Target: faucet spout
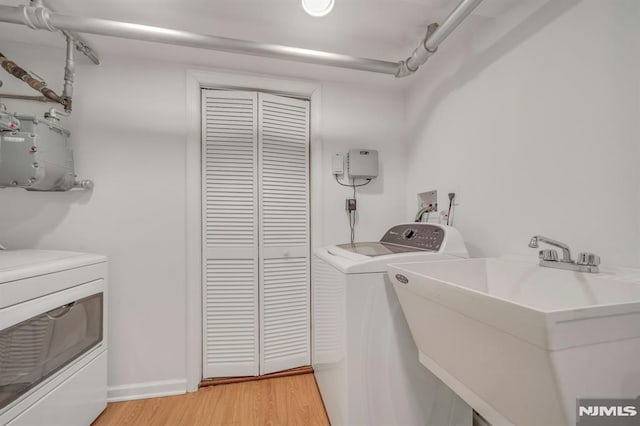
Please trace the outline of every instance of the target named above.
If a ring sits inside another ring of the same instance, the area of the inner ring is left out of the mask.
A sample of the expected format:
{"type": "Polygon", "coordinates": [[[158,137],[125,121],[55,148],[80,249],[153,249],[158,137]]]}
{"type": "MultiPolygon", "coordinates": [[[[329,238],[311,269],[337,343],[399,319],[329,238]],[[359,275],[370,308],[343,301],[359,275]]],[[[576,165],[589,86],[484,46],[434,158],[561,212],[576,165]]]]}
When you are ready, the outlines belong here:
{"type": "Polygon", "coordinates": [[[566,244],[550,238],[538,235],[532,237],[529,243],[529,247],[534,248],[539,248],[539,242],[541,242],[557,247],[561,249],[563,253],[563,258],[559,261],[569,263],[575,263],[571,257],[570,247],[566,244]]]}
{"type": "Polygon", "coordinates": [[[431,206],[426,206],[422,208],[416,214],[414,222],[420,222],[422,221],[422,217],[424,214],[424,213],[432,211],[433,207],[431,206]]]}

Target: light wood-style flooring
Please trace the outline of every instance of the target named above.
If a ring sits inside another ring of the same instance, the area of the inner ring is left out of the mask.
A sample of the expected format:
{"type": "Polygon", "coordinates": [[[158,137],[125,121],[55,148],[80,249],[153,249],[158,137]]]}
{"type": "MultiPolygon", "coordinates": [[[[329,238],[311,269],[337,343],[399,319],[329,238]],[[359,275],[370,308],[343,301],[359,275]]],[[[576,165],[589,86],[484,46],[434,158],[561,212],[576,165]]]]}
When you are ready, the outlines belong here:
{"type": "Polygon", "coordinates": [[[111,403],[92,426],[127,426],[164,425],[168,426],[233,425],[243,426],[260,425],[281,425],[328,426],[329,422],[313,374],[291,376],[206,387],[197,392],[177,396],[111,403]]]}

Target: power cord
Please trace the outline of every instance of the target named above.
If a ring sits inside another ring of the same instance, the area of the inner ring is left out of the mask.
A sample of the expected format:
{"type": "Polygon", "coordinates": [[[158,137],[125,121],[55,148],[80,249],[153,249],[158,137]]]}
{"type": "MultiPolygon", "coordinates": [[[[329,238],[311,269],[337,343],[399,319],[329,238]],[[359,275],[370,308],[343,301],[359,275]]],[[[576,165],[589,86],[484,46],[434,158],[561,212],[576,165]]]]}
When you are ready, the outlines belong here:
{"type": "MultiPolygon", "coordinates": [[[[362,184],[357,184],[356,186],[355,182],[354,182],[350,184],[345,184],[339,181],[338,174],[334,174],[334,176],[338,184],[339,184],[342,186],[349,187],[353,187],[353,188],[365,186],[369,184],[372,180],[372,178],[366,178],[367,182],[366,182],[362,184]]],[[[355,191],[354,193],[354,199],[355,197],[355,191]]]]}
{"type": "MultiPolygon", "coordinates": [[[[356,199],[356,188],[368,185],[372,180],[372,178],[366,178],[366,182],[361,184],[355,184],[355,178],[352,178],[352,184],[345,184],[341,182],[338,177],[338,174],[334,174],[337,183],[343,186],[348,187],[352,187],[353,191],[353,196],[354,202],[356,199]]],[[[354,245],[355,237],[356,214],[355,210],[348,210],[349,218],[348,216],[350,231],[350,243],[354,245]]]]}
{"type": "Polygon", "coordinates": [[[355,237],[355,219],[356,219],[355,215],[355,211],[349,211],[349,216],[350,236],[350,242],[353,246],[354,243],[355,237]]]}

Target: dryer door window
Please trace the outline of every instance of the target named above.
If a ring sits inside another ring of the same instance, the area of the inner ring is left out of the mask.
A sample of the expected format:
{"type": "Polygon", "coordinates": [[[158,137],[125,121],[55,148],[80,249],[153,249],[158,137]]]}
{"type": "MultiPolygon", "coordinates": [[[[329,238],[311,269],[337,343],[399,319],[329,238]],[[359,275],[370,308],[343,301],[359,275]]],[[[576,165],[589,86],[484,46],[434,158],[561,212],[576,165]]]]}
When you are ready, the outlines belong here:
{"type": "Polygon", "coordinates": [[[103,333],[103,293],[98,293],[46,312],[0,331],[0,410],[15,400],[48,377],[102,341],[103,333]]]}

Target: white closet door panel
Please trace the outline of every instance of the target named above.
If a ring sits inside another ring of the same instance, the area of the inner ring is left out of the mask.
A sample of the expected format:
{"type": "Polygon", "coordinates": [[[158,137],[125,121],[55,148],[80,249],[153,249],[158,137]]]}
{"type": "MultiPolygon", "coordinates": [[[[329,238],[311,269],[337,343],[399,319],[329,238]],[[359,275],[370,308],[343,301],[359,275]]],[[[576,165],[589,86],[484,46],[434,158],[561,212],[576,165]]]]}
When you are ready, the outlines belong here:
{"type": "Polygon", "coordinates": [[[203,353],[203,377],[243,376],[259,374],[259,280],[257,190],[257,94],[249,92],[202,90],[203,130],[203,256],[204,260],[203,283],[203,328],[204,332],[203,353]]]}
{"type": "Polygon", "coordinates": [[[257,237],[256,204],[256,182],[257,100],[256,93],[204,90],[203,95],[203,170],[205,242],[207,247],[241,247],[254,248],[257,237]]]}
{"type": "Polygon", "coordinates": [[[308,180],[309,170],[308,164],[309,132],[309,105],[307,101],[269,95],[260,94],[259,120],[260,124],[259,135],[260,166],[261,184],[260,189],[262,238],[264,247],[283,246],[289,247],[294,246],[309,247],[309,184],[308,180]]]}
{"type": "Polygon", "coordinates": [[[309,103],[306,101],[259,93],[259,126],[258,139],[259,161],[259,194],[261,235],[260,244],[261,276],[261,375],[310,364],[310,328],[309,223],[309,103]]]}
{"type": "Polygon", "coordinates": [[[205,355],[206,377],[240,376],[257,374],[258,346],[257,338],[258,320],[258,306],[256,286],[258,272],[256,259],[227,259],[217,260],[207,259],[205,278],[206,285],[204,295],[206,302],[204,313],[205,323],[205,355]]]}
{"type": "Polygon", "coordinates": [[[264,374],[310,364],[309,350],[310,336],[309,311],[309,260],[307,256],[302,258],[265,259],[263,269],[263,300],[262,349],[261,356],[262,360],[261,373],[264,374]]]}

